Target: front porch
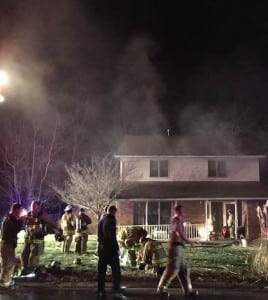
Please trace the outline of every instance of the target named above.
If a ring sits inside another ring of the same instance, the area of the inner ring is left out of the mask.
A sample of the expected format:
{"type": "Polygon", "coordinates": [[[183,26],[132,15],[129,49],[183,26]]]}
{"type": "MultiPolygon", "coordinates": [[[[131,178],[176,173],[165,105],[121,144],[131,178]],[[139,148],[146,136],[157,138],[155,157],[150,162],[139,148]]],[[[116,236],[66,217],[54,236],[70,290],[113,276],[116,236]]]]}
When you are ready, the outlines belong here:
{"type": "MultiPolygon", "coordinates": [[[[223,234],[227,227],[227,211],[232,210],[234,217],[234,239],[238,239],[242,233],[247,238],[251,238],[251,232],[249,232],[249,227],[252,218],[247,218],[247,211],[254,214],[254,210],[255,201],[246,201],[234,199],[190,199],[181,199],[179,202],[186,208],[185,227],[186,236],[190,239],[203,241],[224,239],[230,236],[223,234]],[[247,222],[247,227],[244,226],[247,222]]],[[[168,240],[169,222],[172,215],[174,206],[179,200],[161,200],[146,200],[118,201],[119,211],[118,217],[119,228],[127,226],[137,225],[141,226],[147,230],[149,236],[158,240],[168,240]]]]}
{"type": "MultiPolygon", "coordinates": [[[[164,224],[160,225],[137,225],[135,226],[140,226],[144,228],[148,232],[148,236],[156,240],[164,241],[168,240],[169,234],[169,224],[164,224]]],[[[205,224],[192,224],[188,222],[185,222],[185,233],[187,237],[188,238],[192,240],[198,241],[201,240],[205,240],[207,239],[205,227],[205,224]]],[[[122,228],[131,227],[133,226],[131,225],[120,225],[117,227],[119,232],[122,228]]]]}

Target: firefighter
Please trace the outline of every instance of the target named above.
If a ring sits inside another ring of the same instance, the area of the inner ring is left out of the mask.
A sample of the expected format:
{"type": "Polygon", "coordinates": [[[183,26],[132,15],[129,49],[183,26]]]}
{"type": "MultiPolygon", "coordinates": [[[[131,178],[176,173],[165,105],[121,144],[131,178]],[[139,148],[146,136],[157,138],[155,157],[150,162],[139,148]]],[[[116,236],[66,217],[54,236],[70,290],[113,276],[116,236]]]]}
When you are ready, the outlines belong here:
{"type": "Polygon", "coordinates": [[[229,237],[232,239],[236,238],[235,237],[235,223],[234,216],[233,212],[229,209],[227,211],[227,224],[229,232],[229,237]]]}
{"type": "Polygon", "coordinates": [[[41,203],[35,200],[31,202],[30,210],[27,215],[25,223],[26,225],[26,230],[25,235],[24,244],[21,255],[22,266],[23,270],[22,271],[22,276],[32,271],[39,266],[40,257],[44,252],[44,238],[47,233],[47,225],[50,226],[55,233],[59,233],[60,229],[57,227],[57,223],[50,219],[47,213],[41,210],[41,203]]]}
{"type": "Polygon", "coordinates": [[[88,233],[88,225],[92,223],[92,221],[90,217],[86,214],[85,213],[83,208],[81,208],[76,219],[76,228],[75,243],[76,241],[75,253],[82,254],[86,253],[87,249],[88,233]]]}
{"type": "Polygon", "coordinates": [[[23,224],[25,220],[25,215],[22,214],[23,208],[21,204],[15,203],[17,204],[13,204],[9,213],[4,219],[2,223],[1,230],[1,262],[2,268],[1,266],[0,283],[0,287],[7,288],[11,287],[15,283],[12,279],[16,267],[18,263],[18,261],[15,256],[15,249],[17,245],[17,234],[21,231],[23,224]]]}
{"type": "Polygon", "coordinates": [[[174,278],[178,277],[184,294],[186,298],[191,298],[198,294],[198,292],[192,289],[192,286],[190,278],[188,269],[185,261],[184,250],[184,242],[188,243],[192,246],[195,246],[194,242],[190,240],[185,236],[183,223],[184,209],[182,205],[176,205],[174,209],[175,213],[171,221],[170,230],[170,235],[168,249],[168,262],[164,272],[161,277],[157,289],[157,293],[162,296],[166,289],[170,285],[174,278]]]}
{"type": "Polygon", "coordinates": [[[141,237],[140,239],[140,243],[142,247],[142,255],[141,259],[142,261],[139,266],[139,270],[143,270],[147,266],[147,270],[152,270],[159,280],[164,270],[167,263],[167,255],[166,250],[161,242],[150,238],[145,237],[141,237]]]}
{"type": "Polygon", "coordinates": [[[120,248],[121,258],[121,260],[124,260],[125,256],[127,257],[131,267],[136,267],[137,263],[137,252],[140,247],[139,242],[140,238],[144,236],[145,238],[147,235],[147,231],[140,226],[132,226],[130,227],[126,227],[121,230],[118,235],[118,240],[120,248]]]}
{"type": "Polygon", "coordinates": [[[75,216],[73,213],[73,208],[71,205],[67,205],[64,210],[64,213],[61,218],[61,227],[63,231],[63,236],[64,238],[62,248],[62,252],[64,253],[68,253],[70,252],[70,248],[73,238],[73,236],[75,232],[75,216]]]}

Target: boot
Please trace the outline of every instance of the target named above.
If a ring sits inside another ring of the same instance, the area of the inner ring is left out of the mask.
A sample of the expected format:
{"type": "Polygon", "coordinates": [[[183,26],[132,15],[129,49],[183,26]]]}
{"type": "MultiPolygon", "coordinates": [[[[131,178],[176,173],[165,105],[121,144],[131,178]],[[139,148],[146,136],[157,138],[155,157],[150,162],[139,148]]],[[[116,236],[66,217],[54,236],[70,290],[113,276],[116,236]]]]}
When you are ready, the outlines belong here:
{"type": "Polygon", "coordinates": [[[104,291],[102,292],[98,292],[97,295],[97,300],[102,300],[106,298],[106,292],[104,291]]]}
{"type": "Polygon", "coordinates": [[[193,290],[191,291],[186,294],[185,295],[185,299],[195,299],[196,295],[197,297],[199,293],[197,290],[193,290]]]}
{"type": "Polygon", "coordinates": [[[127,300],[127,298],[124,294],[123,296],[123,293],[117,292],[118,293],[114,293],[112,299],[117,300],[127,300]]]}

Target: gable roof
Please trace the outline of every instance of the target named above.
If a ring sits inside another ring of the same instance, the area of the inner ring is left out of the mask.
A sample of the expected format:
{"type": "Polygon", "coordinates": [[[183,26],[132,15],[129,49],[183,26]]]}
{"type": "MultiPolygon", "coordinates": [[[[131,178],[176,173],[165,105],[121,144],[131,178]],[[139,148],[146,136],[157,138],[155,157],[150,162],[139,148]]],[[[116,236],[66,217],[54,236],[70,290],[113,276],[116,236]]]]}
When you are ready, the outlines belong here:
{"type": "Polygon", "coordinates": [[[127,135],[123,139],[117,151],[115,156],[138,156],[163,155],[167,156],[180,155],[201,156],[219,155],[217,156],[226,155],[245,155],[264,156],[263,153],[253,141],[250,143],[241,140],[239,141],[232,138],[217,138],[209,136],[140,136],[127,135]]]}
{"type": "Polygon", "coordinates": [[[138,183],[130,183],[117,197],[117,199],[189,199],[221,199],[225,198],[238,199],[268,199],[268,183],[262,182],[140,182],[138,183]]]}

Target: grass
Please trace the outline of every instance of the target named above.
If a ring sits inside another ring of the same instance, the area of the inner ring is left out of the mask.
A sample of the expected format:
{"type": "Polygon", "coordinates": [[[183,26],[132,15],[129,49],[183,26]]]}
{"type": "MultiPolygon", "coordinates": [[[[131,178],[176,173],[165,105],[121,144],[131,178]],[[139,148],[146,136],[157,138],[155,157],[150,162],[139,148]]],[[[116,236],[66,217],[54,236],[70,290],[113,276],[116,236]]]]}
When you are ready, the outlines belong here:
{"type": "Polygon", "coordinates": [[[252,265],[253,269],[257,271],[258,273],[264,275],[268,280],[268,238],[262,238],[260,241],[259,245],[255,252],[253,259],[252,265]]]}
{"type": "MultiPolygon", "coordinates": [[[[193,280],[200,281],[217,281],[240,282],[252,282],[265,280],[266,277],[265,272],[258,272],[258,268],[252,267],[254,261],[259,250],[257,246],[251,247],[243,248],[238,245],[233,245],[226,247],[213,246],[204,244],[194,248],[186,247],[186,259],[191,271],[191,276],[193,280]]],[[[72,244],[71,250],[73,253],[69,254],[61,253],[60,243],[56,242],[53,235],[49,235],[45,237],[45,252],[41,257],[41,265],[49,266],[52,261],[56,260],[60,262],[62,270],[72,267],[72,269],[81,280],[85,279],[89,276],[96,279],[96,273],[98,257],[94,254],[96,250],[96,236],[90,234],[88,244],[88,254],[80,255],[74,253],[74,242],[72,244]],[[83,263],[80,265],[73,264],[74,260],[79,257],[83,263]]],[[[136,270],[123,270],[123,277],[133,280],[142,279],[154,279],[152,275],[136,270]]],[[[18,257],[21,251],[23,240],[19,239],[18,247],[16,249],[18,257]]]]}

